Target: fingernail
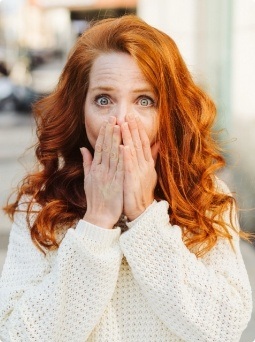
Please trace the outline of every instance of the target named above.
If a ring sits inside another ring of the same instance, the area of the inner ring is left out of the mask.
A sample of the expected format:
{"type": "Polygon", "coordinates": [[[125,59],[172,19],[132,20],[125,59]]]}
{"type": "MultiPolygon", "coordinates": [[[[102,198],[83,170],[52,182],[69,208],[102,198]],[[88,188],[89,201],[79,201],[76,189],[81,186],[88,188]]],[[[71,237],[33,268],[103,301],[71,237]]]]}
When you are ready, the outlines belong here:
{"type": "Polygon", "coordinates": [[[133,120],[134,120],[135,117],[134,117],[133,113],[131,113],[127,115],[128,119],[133,120]]]}
{"type": "Polygon", "coordinates": [[[128,127],[128,122],[124,122],[122,125],[123,129],[127,129],[129,126],[128,127]]]}
{"type": "Polygon", "coordinates": [[[110,116],[108,120],[108,121],[110,124],[114,124],[116,119],[115,117],[111,116],[110,116]]]}

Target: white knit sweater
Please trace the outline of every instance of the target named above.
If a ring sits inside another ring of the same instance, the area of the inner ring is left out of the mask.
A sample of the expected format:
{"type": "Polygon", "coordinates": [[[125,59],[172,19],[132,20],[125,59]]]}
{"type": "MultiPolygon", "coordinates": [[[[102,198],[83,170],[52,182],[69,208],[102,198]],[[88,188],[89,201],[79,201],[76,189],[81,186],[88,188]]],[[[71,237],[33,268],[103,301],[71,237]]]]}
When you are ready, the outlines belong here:
{"type": "Polygon", "coordinates": [[[80,220],[76,226],[68,230],[57,252],[48,252],[46,258],[32,243],[24,213],[17,214],[12,228],[7,256],[0,284],[0,338],[2,342],[129,342],[155,342],[178,341],[197,342],[201,341],[216,342],[238,342],[249,320],[251,312],[251,291],[245,267],[240,253],[238,235],[233,235],[235,253],[226,239],[220,239],[215,247],[202,258],[198,258],[186,248],[182,240],[181,229],[177,226],[170,226],[167,211],[168,205],[165,201],[155,202],[137,219],[129,224],[129,230],[121,235],[120,227],[112,230],[101,228],[80,220]]]}

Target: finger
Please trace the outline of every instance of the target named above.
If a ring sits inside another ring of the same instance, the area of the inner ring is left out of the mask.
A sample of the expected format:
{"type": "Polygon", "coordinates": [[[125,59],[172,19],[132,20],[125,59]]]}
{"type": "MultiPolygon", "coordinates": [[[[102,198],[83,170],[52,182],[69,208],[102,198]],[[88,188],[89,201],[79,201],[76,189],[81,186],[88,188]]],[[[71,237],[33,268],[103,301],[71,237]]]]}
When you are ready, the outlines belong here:
{"type": "Polygon", "coordinates": [[[133,114],[129,114],[128,116],[127,114],[127,119],[128,125],[131,135],[134,148],[135,151],[138,159],[138,163],[140,161],[142,161],[143,163],[144,157],[142,146],[142,143],[140,137],[139,131],[136,118],[135,117],[133,114]]]}
{"type": "Polygon", "coordinates": [[[119,147],[119,156],[118,160],[116,176],[115,178],[117,182],[123,182],[124,176],[124,146],[122,145],[120,146],[119,147]]]}
{"type": "Polygon", "coordinates": [[[139,134],[141,141],[142,148],[144,157],[146,161],[150,161],[152,158],[152,154],[151,149],[150,142],[149,138],[147,134],[139,117],[136,117],[136,120],[138,128],[139,134]]]}
{"type": "Polygon", "coordinates": [[[132,161],[132,157],[131,150],[129,146],[124,146],[123,153],[124,170],[125,172],[132,173],[130,172],[134,171],[134,166],[132,161]]]}
{"type": "Polygon", "coordinates": [[[98,137],[96,142],[93,161],[93,166],[96,165],[100,164],[102,160],[102,154],[103,144],[105,133],[106,126],[107,122],[104,122],[100,129],[98,137]]]}
{"type": "Polygon", "coordinates": [[[125,146],[121,145],[119,147],[119,156],[117,168],[117,171],[123,171],[124,169],[124,147],[125,146]]]}
{"type": "Polygon", "coordinates": [[[110,169],[114,174],[115,172],[117,167],[119,156],[119,148],[121,141],[120,126],[116,125],[113,128],[113,132],[111,148],[110,155],[110,169]]]}
{"type": "Polygon", "coordinates": [[[125,146],[129,146],[132,157],[136,159],[136,153],[133,142],[130,130],[129,131],[129,126],[128,122],[124,122],[121,127],[121,129],[123,144],[125,146]]]}
{"type": "Polygon", "coordinates": [[[89,174],[92,162],[92,157],[88,149],[84,147],[80,148],[80,150],[83,158],[83,162],[84,172],[85,178],[89,174]]]}
{"type": "Polygon", "coordinates": [[[109,117],[105,130],[105,134],[103,143],[102,158],[102,164],[108,168],[109,168],[110,154],[112,142],[113,130],[116,123],[116,117],[110,116],[112,117],[109,117]]]}

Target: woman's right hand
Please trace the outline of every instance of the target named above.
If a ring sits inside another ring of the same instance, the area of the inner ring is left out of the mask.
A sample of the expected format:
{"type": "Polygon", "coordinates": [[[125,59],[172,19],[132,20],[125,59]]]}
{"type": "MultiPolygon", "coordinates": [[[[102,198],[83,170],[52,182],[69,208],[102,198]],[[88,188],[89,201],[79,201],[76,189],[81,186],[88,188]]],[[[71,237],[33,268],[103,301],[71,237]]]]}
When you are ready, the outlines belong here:
{"type": "Polygon", "coordinates": [[[118,220],[123,210],[123,183],[124,179],[123,160],[123,146],[120,146],[121,140],[121,134],[120,127],[116,123],[116,117],[110,117],[108,121],[104,123],[100,130],[98,138],[96,142],[94,156],[93,160],[88,148],[81,148],[81,152],[83,157],[84,175],[84,188],[86,196],[87,206],[87,210],[84,217],[86,221],[101,227],[111,229],[118,220]]]}

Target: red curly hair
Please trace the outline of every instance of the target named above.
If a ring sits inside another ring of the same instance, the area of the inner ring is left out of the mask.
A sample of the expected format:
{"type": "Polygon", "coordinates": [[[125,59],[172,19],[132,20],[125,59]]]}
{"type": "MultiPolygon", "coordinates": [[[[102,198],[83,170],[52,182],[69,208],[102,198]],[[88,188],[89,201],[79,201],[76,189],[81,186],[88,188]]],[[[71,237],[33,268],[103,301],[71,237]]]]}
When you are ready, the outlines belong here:
{"type": "Polygon", "coordinates": [[[192,250],[195,246],[197,256],[203,255],[215,245],[218,237],[231,238],[228,227],[223,218],[223,212],[235,205],[233,197],[216,189],[214,173],[226,164],[212,135],[212,126],[217,112],[211,99],[194,83],[173,39],[147,24],[136,16],[125,16],[117,19],[106,19],[93,24],[78,40],[64,68],[55,91],[35,104],[33,109],[36,120],[38,141],[36,148],[36,155],[39,165],[39,171],[25,176],[19,189],[15,203],[9,204],[5,209],[12,218],[23,195],[30,200],[27,211],[28,223],[34,201],[41,206],[30,228],[33,241],[41,248],[51,249],[59,247],[56,235],[58,227],[68,227],[84,216],[86,209],[86,200],[83,184],[84,180],[82,158],[79,147],[86,146],[93,153],[86,134],[84,122],[84,104],[88,87],[90,70],[95,59],[101,54],[114,51],[127,53],[135,59],[144,75],[153,88],[158,100],[158,113],[160,149],[156,165],[158,179],[155,191],[155,198],[165,200],[169,203],[170,223],[179,225],[183,230],[183,239],[187,247],[192,250]]]}

